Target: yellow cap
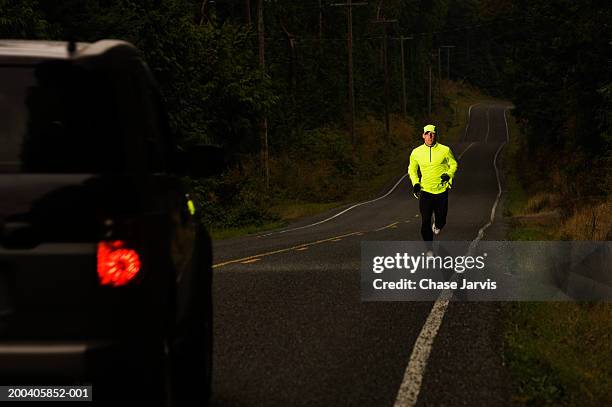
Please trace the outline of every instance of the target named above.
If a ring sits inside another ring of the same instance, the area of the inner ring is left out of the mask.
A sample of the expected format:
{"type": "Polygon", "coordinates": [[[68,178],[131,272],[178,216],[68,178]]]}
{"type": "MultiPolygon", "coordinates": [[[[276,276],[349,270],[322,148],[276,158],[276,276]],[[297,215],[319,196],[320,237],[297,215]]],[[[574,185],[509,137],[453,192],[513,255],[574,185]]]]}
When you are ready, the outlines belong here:
{"type": "Polygon", "coordinates": [[[436,129],[435,125],[429,124],[425,126],[424,125],[423,131],[425,132],[429,132],[436,133],[436,129]]]}
{"type": "Polygon", "coordinates": [[[195,207],[194,202],[190,199],[188,199],[187,202],[188,212],[189,210],[190,215],[194,216],[195,214],[195,207]]]}

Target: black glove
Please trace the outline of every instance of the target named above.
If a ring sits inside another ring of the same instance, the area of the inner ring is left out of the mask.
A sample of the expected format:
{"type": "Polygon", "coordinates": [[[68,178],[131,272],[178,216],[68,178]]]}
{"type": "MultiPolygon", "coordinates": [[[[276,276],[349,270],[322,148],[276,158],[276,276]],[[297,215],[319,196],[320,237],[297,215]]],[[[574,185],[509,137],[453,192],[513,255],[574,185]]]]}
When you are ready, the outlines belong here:
{"type": "Polygon", "coordinates": [[[444,182],[448,182],[450,180],[450,176],[447,174],[445,173],[441,175],[441,180],[444,184],[444,182]]]}
{"type": "Polygon", "coordinates": [[[418,200],[418,195],[421,191],[421,187],[418,183],[413,186],[413,194],[418,200]]]}

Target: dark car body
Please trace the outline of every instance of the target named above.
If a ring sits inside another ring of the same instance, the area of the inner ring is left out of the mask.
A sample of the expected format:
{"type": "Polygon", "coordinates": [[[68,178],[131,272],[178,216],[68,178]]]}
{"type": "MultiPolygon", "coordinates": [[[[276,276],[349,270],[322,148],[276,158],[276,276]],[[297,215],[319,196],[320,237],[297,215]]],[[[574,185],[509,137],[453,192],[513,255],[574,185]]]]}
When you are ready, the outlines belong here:
{"type": "Polygon", "coordinates": [[[93,384],[93,400],[112,404],[126,397],[149,404],[185,397],[207,398],[210,390],[211,336],[211,243],[206,231],[196,226],[190,194],[175,169],[182,166],[155,81],[137,49],[127,42],[108,40],[91,43],[0,41],[0,270],[0,384],[93,384]],[[129,257],[116,257],[113,264],[122,267],[134,257],[136,273],[121,285],[105,282],[103,275],[116,271],[101,259],[106,246],[129,257]]]}

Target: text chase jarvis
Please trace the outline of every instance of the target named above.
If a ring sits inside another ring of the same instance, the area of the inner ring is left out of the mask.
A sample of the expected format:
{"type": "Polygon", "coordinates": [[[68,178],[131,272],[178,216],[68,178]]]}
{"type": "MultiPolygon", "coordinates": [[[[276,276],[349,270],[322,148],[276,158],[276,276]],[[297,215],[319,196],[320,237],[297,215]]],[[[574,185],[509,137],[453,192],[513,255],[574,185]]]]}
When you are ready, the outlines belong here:
{"type": "MultiPolygon", "coordinates": [[[[484,270],[486,253],[481,256],[427,256],[423,253],[419,256],[412,256],[407,253],[396,253],[395,256],[373,256],[372,270],[376,275],[392,269],[403,270],[413,274],[420,270],[446,270],[461,274],[469,270],[484,270]]],[[[459,283],[453,280],[445,281],[437,281],[431,278],[423,278],[417,281],[411,279],[403,278],[397,281],[388,281],[378,278],[373,280],[373,288],[379,290],[392,289],[422,289],[426,290],[449,289],[478,289],[493,290],[497,289],[497,283],[488,278],[484,281],[471,281],[464,279],[459,283]]]]}

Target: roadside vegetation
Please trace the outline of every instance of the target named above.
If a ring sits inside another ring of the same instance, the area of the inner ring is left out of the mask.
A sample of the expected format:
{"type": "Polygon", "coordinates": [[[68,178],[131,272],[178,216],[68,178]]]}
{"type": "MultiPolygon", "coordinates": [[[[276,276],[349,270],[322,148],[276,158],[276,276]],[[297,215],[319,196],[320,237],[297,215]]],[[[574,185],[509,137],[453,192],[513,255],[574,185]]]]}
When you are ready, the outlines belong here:
{"type": "MultiPolygon", "coordinates": [[[[528,406],[594,406],[612,405],[612,335],[612,304],[589,302],[518,302],[508,304],[505,338],[505,356],[514,381],[514,404],[528,406]]],[[[610,240],[612,236],[612,202],[609,195],[592,196],[587,199],[574,200],[563,193],[564,189],[550,179],[539,177],[532,164],[525,156],[525,143],[524,130],[516,124],[514,117],[510,116],[509,124],[512,137],[504,158],[506,183],[505,216],[510,224],[508,240],[610,240]]],[[[562,163],[551,163],[549,168],[552,173],[561,173],[564,169],[562,163]]],[[[593,169],[585,166],[579,177],[587,176],[593,169]]],[[[567,183],[567,179],[555,178],[559,181],[567,183]]]]}
{"type": "MultiPolygon", "coordinates": [[[[612,179],[609,175],[612,169],[612,88],[606,56],[610,49],[609,36],[603,34],[610,29],[611,9],[597,7],[597,2],[537,2],[507,2],[508,30],[499,30],[504,45],[512,43],[511,37],[522,39],[511,46],[512,63],[506,65],[502,81],[508,84],[507,93],[516,107],[512,112],[510,145],[505,156],[506,177],[505,214],[511,225],[509,240],[595,240],[610,241],[612,237],[612,179]]],[[[612,406],[612,304],[589,302],[508,303],[505,355],[514,380],[516,404],[530,406],[612,406]]]]}

